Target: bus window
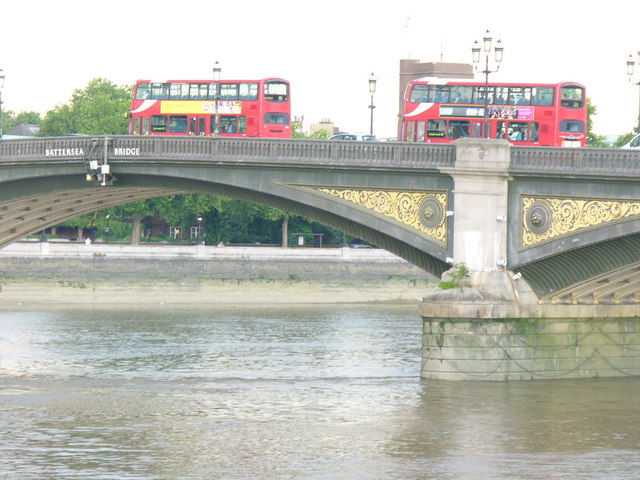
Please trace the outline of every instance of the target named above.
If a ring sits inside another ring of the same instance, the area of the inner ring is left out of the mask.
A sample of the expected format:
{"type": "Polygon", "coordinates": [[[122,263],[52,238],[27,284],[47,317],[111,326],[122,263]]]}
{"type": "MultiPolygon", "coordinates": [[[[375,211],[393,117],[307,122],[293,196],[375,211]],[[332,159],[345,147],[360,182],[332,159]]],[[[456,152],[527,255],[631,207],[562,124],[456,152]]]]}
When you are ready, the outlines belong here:
{"type": "Polygon", "coordinates": [[[189,99],[202,100],[207,98],[208,92],[208,85],[203,83],[193,83],[189,85],[189,99]]]}
{"type": "Polygon", "coordinates": [[[453,120],[449,122],[449,138],[455,138],[453,139],[464,137],[469,137],[469,127],[470,125],[468,121],[453,120]]]}
{"type": "Polygon", "coordinates": [[[495,93],[494,104],[503,105],[509,104],[508,103],[508,87],[496,87],[495,89],[495,93]]]}
{"type": "Polygon", "coordinates": [[[144,100],[149,98],[151,94],[151,87],[149,83],[142,83],[138,85],[135,98],[140,100],[144,100]]]}
{"type": "Polygon", "coordinates": [[[159,83],[155,83],[151,85],[151,99],[160,100],[169,99],[169,84],[159,83]]]}
{"type": "Polygon", "coordinates": [[[451,103],[470,103],[472,95],[472,86],[458,86],[452,88],[451,95],[451,103]]]}
{"type": "Polygon", "coordinates": [[[415,141],[414,134],[415,122],[411,121],[410,120],[407,124],[407,141],[411,142],[415,141]]]}
{"type": "Polygon", "coordinates": [[[505,139],[506,126],[506,122],[502,121],[498,122],[497,123],[496,134],[496,138],[499,139],[505,139]]]}
{"type": "Polygon", "coordinates": [[[561,120],[560,123],[560,128],[559,128],[561,132],[582,133],[584,132],[584,122],[577,120],[561,120]]]}
{"type": "Polygon", "coordinates": [[[430,103],[438,103],[439,100],[437,88],[439,86],[435,85],[429,85],[428,87],[427,98],[427,102],[430,103]]]}
{"type": "Polygon", "coordinates": [[[188,99],[189,93],[189,84],[173,83],[170,86],[169,95],[171,99],[188,99]]]}
{"type": "Polygon", "coordinates": [[[436,138],[445,138],[445,121],[440,119],[429,119],[427,125],[427,137],[436,138]]]}
{"type": "Polygon", "coordinates": [[[554,93],[552,87],[533,87],[532,90],[532,105],[549,106],[553,104],[553,99],[554,93]]]}
{"type": "Polygon", "coordinates": [[[508,127],[509,136],[509,140],[514,141],[524,141],[528,140],[528,124],[525,122],[509,122],[508,127]]]}
{"type": "Polygon", "coordinates": [[[213,83],[208,85],[209,89],[208,94],[208,99],[211,100],[218,99],[219,97],[219,84],[217,84],[213,83]]]}
{"type": "Polygon", "coordinates": [[[258,83],[240,83],[239,86],[239,96],[240,100],[258,100],[258,83]]]}
{"type": "Polygon", "coordinates": [[[140,135],[140,126],[141,118],[137,118],[132,119],[133,130],[132,133],[134,135],[140,135]]]}
{"type": "Polygon", "coordinates": [[[508,104],[513,105],[530,105],[531,101],[531,87],[511,87],[509,90],[508,104]]]}
{"type": "Polygon", "coordinates": [[[509,90],[509,105],[530,105],[531,101],[531,87],[511,87],[509,90]]]}
{"type": "Polygon", "coordinates": [[[424,142],[425,140],[425,122],[417,122],[417,141],[420,142],[424,142]]]}
{"type": "Polygon", "coordinates": [[[220,126],[219,124],[220,133],[237,133],[238,127],[238,123],[237,116],[227,115],[221,115],[220,118],[220,126]]]}
{"type": "Polygon", "coordinates": [[[169,133],[187,133],[187,116],[169,116],[169,133]]]}
{"type": "Polygon", "coordinates": [[[446,86],[436,86],[436,90],[435,92],[436,100],[434,100],[438,103],[448,103],[450,100],[450,94],[449,87],[445,85],[446,86]]]}
{"type": "Polygon", "coordinates": [[[413,87],[410,96],[410,102],[423,103],[427,102],[427,85],[422,84],[418,84],[413,87]]]}
{"type": "Polygon", "coordinates": [[[539,139],[538,133],[539,129],[539,124],[536,122],[532,122],[528,125],[530,125],[529,134],[529,140],[533,142],[537,142],[539,139]]]}
{"type": "Polygon", "coordinates": [[[282,113],[266,113],[264,116],[264,124],[281,124],[285,125],[289,123],[289,115],[282,113]]]}
{"type": "Polygon", "coordinates": [[[166,132],[166,123],[167,119],[166,115],[153,115],[151,118],[151,128],[152,132],[166,132]]]}
{"type": "Polygon", "coordinates": [[[561,106],[567,108],[582,108],[584,104],[584,92],[583,88],[576,86],[563,86],[561,89],[561,106]]]}
{"type": "MultiPolygon", "coordinates": [[[[473,103],[483,105],[485,102],[485,86],[478,86],[473,88],[473,103]]],[[[489,85],[488,92],[487,104],[493,104],[495,97],[495,87],[489,85]]]]}
{"type": "Polygon", "coordinates": [[[222,83],[224,84],[220,84],[220,94],[219,98],[222,100],[238,100],[238,84],[222,83]]]}
{"type": "Polygon", "coordinates": [[[289,94],[288,91],[288,83],[281,81],[269,81],[264,83],[264,97],[266,101],[273,102],[287,102],[289,94]]]}

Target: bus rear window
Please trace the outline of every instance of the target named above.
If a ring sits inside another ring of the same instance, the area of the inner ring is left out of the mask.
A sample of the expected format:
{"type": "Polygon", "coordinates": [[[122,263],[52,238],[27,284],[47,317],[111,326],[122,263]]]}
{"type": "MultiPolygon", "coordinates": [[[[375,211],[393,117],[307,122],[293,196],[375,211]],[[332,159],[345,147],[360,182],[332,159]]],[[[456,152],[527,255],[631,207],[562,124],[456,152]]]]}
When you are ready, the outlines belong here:
{"type": "Polygon", "coordinates": [[[584,131],[584,122],[577,120],[561,120],[560,125],[560,132],[583,133],[584,131]]]}
{"type": "Polygon", "coordinates": [[[264,124],[276,124],[285,125],[289,124],[289,116],[284,113],[266,113],[264,116],[264,124]]]}

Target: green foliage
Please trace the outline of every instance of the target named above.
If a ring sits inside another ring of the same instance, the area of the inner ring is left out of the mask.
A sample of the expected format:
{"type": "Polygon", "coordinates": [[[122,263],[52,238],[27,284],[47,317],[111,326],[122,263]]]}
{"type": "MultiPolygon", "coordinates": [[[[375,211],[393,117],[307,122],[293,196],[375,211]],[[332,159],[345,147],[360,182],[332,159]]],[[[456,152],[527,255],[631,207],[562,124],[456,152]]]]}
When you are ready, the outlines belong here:
{"type": "Polygon", "coordinates": [[[590,98],[587,98],[587,137],[586,146],[593,148],[605,148],[609,146],[606,142],[604,136],[598,135],[593,131],[593,122],[592,117],[597,114],[597,108],[592,103],[590,98]]]}
{"type": "Polygon", "coordinates": [[[620,136],[615,142],[613,146],[617,148],[621,147],[627,143],[631,141],[631,140],[636,134],[637,133],[632,131],[620,136]]]}
{"type": "Polygon", "coordinates": [[[310,135],[305,135],[303,129],[303,125],[302,120],[296,119],[292,121],[292,138],[305,139],[325,139],[329,138],[330,134],[327,130],[319,130],[310,135]]]}
{"type": "Polygon", "coordinates": [[[21,112],[16,115],[12,110],[2,110],[2,126],[3,134],[6,134],[18,125],[27,124],[40,125],[41,121],[39,113],[33,111],[21,112]]]}
{"type": "Polygon", "coordinates": [[[463,263],[458,263],[453,265],[451,269],[445,273],[443,280],[439,282],[438,286],[442,289],[449,289],[458,288],[461,290],[463,290],[466,283],[466,278],[469,274],[469,270],[467,266],[463,263]]]}
{"type": "Polygon", "coordinates": [[[127,116],[130,105],[130,87],[118,87],[106,79],[93,79],[84,90],[75,90],[69,104],[59,105],[47,113],[41,124],[39,136],[56,136],[80,133],[90,135],[118,135],[127,133],[127,116]]]}

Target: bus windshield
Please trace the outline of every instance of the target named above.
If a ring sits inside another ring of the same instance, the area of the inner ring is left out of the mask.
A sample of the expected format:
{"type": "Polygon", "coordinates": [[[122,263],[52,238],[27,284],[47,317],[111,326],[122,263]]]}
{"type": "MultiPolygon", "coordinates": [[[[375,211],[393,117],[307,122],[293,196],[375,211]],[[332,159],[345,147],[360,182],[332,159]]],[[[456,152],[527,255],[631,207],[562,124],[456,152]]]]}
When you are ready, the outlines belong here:
{"type": "Polygon", "coordinates": [[[265,82],[264,91],[265,100],[272,102],[286,102],[288,99],[288,84],[284,82],[278,81],[269,81],[265,82]]]}

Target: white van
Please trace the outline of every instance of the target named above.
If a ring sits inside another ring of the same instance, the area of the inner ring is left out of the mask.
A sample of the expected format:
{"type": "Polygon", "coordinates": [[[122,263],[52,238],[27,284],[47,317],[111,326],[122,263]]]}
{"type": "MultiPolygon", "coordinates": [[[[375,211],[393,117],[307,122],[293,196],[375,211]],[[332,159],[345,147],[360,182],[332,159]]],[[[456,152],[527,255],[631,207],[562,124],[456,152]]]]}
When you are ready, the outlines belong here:
{"type": "Polygon", "coordinates": [[[640,149],[640,134],[637,135],[631,139],[631,141],[621,147],[621,148],[626,149],[640,149]]]}

